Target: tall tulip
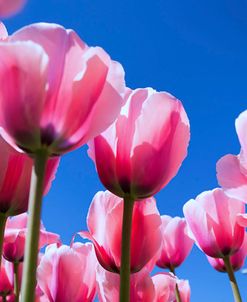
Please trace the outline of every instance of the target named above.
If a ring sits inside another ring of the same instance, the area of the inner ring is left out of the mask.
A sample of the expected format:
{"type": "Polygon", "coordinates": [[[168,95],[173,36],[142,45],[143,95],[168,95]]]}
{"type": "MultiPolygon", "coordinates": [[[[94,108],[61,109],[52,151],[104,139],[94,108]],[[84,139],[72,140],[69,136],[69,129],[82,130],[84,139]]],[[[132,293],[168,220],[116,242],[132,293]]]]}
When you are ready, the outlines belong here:
{"type": "Polygon", "coordinates": [[[89,143],[89,155],[94,161],[101,181],[108,190],[120,197],[124,198],[123,226],[122,230],[121,277],[121,287],[120,291],[121,301],[128,301],[130,265],[130,239],[133,205],[136,200],[147,198],[152,196],[160,190],[176,175],[183,160],[186,156],[189,139],[190,135],[188,118],[180,101],[169,94],[164,92],[157,92],[149,87],[145,89],[129,90],[125,94],[126,103],[122,108],[118,118],[106,131],[102,133],[89,143]]]}
{"type": "MultiPolygon", "coordinates": [[[[15,302],[19,302],[19,290],[20,284],[18,281],[19,269],[24,259],[24,247],[26,239],[27,231],[27,221],[28,215],[26,213],[10,218],[7,220],[5,232],[4,236],[3,253],[4,258],[9,261],[13,263],[14,268],[15,284],[15,293],[17,297],[15,302]]],[[[41,223],[39,243],[39,250],[46,245],[56,242],[60,242],[59,235],[52,233],[46,231],[42,223],[41,223]]]]}
{"type": "Polygon", "coordinates": [[[157,92],[150,88],[133,90],[128,90],[126,94],[126,103],[122,108],[119,117],[109,128],[94,139],[89,145],[89,155],[94,161],[101,181],[108,190],[121,197],[130,196],[135,200],[150,197],[159,191],[176,175],[183,160],[186,156],[190,134],[189,129],[189,122],[181,102],[169,94],[164,92],[157,92]]]}
{"type": "MultiPolygon", "coordinates": [[[[25,154],[18,152],[14,149],[0,136],[0,153],[1,157],[0,166],[0,256],[2,253],[2,247],[5,224],[8,217],[24,213],[28,208],[28,203],[33,160],[25,154]]],[[[59,158],[57,157],[49,160],[46,168],[44,190],[42,190],[42,194],[46,194],[50,187],[59,163],[59,158]]]]}
{"type": "Polygon", "coordinates": [[[231,283],[234,295],[236,301],[242,301],[230,261],[230,256],[239,251],[243,243],[245,234],[245,227],[239,224],[239,215],[243,215],[245,211],[245,204],[241,201],[228,196],[224,193],[223,189],[218,188],[211,191],[202,192],[195,200],[188,201],[184,206],[184,214],[189,227],[195,239],[197,244],[203,251],[207,255],[214,258],[223,258],[231,283]]]}
{"type": "Polygon", "coordinates": [[[156,263],[158,267],[165,268],[169,268],[174,274],[174,269],[182,264],[182,263],[186,258],[189,254],[192,248],[194,241],[190,238],[188,234],[188,230],[186,222],[184,218],[176,217],[173,218],[167,215],[161,216],[162,222],[162,244],[161,253],[157,262],[156,263]]]}
{"type": "Polygon", "coordinates": [[[4,297],[7,297],[12,299],[14,295],[14,282],[13,265],[4,259],[2,259],[2,264],[0,268],[0,299],[4,297]]]}
{"type": "MultiPolygon", "coordinates": [[[[247,233],[245,233],[245,238],[243,243],[239,250],[234,254],[230,256],[230,262],[232,267],[234,271],[237,271],[243,267],[245,260],[247,256],[247,233]]],[[[222,258],[214,258],[207,256],[207,258],[211,266],[216,270],[220,272],[227,272],[227,269],[224,262],[222,258]]]]}
{"type": "MultiPolygon", "coordinates": [[[[13,263],[23,262],[24,256],[24,246],[26,238],[27,232],[27,223],[28,217],[27,213],[26,213],[10,218],[7,220],[5,232],[4,236],[3,255],[5,259],[13,263]]],[[[42,222],[41,224],[40,231],[39,246],[39,250],[46,245],[53,243],[59,243],[60,239],[59,235],[55,234],[56,233],[47,232],[42,222]]]]}
{"type": "MultiPolygon", "coordinates": [[[[117,273],[120,273],[121,260],[121,234],[124,203],[122,198],[120,198],[107,191],[103,192],[98,192],[95,196],[90,206],[87,218],[88,232],[79,232],[80,235],[91,240],[94,245],[96,254],[99,262],[106,270],[117,273]]],[[[161,219],[158,210],[156,206],[156,202],[154,198],[150,198],[134,204],[131,236],[131,272],[134,273],[141,270],[159,252],[161,244],[161,219]]]]}
{"type": "Polygon", "coordinates": [[[224,156],[218,161],[216,166],[217,172],[217,176],[219,184],[224,188],[227,194],[231,196],[242,200],[247,203],[247,139],[246,135],[247,121],[247,110],[242,112],[236,120],[235,126],[238,137],[241,147],[240,154],[236,155],[229,154],[224,156]]]}
{"type": "Polygon", "coordinates": [[[34,165],[29,206],[29,232],[26,243],[26,260],[24,264],[24,276],[22,286],[22,301],[32,301],[34,297],[39,235],[39,226],[42,202],[42,193],[45,167],[49,156],[60,155],[79,147],[106,129],[115,119],[120,110],[122,103],[122,94],[125,90],[124,81],[124,73],[120,64],[113,62],[107,54],[100,47],[89,47],[71,30],[67,30],[56,24],[39,23],[25,27],[13,34],[5,41],[0,44],[0,124],[3,128],[3,135],[11,143],[34,157],[34,165]]]}
{"type": "Polygon", "coordinates": [[[91,244],[74,243],[71,247],[63,245],[58,248],[55,243],[47,247],[44,255],[38,267],[37,274],[38,285],[44,294],[45,301],[50,302],[57,302],[61,301],[66,302],[92,302],[96,293],[96,271],[97,261],[91,244]]]}

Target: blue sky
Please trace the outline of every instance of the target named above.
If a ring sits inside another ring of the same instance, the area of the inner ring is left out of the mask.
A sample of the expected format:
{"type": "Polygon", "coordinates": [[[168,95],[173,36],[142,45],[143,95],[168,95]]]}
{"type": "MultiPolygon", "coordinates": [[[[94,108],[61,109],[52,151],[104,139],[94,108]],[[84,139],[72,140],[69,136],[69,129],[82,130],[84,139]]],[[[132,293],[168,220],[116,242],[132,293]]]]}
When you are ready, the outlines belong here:
{"type": "MultiPolygon", "coordinates": [[[[127,0],[123,1],[105,0],[46,0],[40,1],[30,0],[21,14],[9,19],[5,23],[10,33],[26,24],[42,21],[59,23],[68,28],[74,29],[88,44],[101,46],[110,54],[112,58],[121,62],[125,68],[127,85],[132,88],[145,87],[150,86],[158,90],[166,90],[182,100],[191,123],[191,140],[188,156],[177,176],[156,197],[160,212],[171,216],[182,215],[182,206],[188,200],[197,196],[200,192],[216,187],[215,164],[220,157],[228,153],[238,154],[239,144],[235,133],[234,122],[239,113],[247,108],[247,73],[247,2],[243,0],[209,0],[205,1],[185,0],[127,0]]],[[[60,233],[64,243],[68,243],[75,232],[86,228],[86,216],[88,207],[92,198],[97,191],[102,189],[93,164],[86,154],[87,146],[64,156],[51,191],[44,201],[43,220],[48,230],[60,233]]],[[[178,271],[179,278],[189,278],[192,290],[192,302],[206,302],[210,301],[224,302],[233,300],[226,275],[213,270],[201,252],[195,247],[186,262],[178,271]]],[[[237,272],[237,277],[241,290],[243,301],[247,301],[247,276],[237,272]]]]}

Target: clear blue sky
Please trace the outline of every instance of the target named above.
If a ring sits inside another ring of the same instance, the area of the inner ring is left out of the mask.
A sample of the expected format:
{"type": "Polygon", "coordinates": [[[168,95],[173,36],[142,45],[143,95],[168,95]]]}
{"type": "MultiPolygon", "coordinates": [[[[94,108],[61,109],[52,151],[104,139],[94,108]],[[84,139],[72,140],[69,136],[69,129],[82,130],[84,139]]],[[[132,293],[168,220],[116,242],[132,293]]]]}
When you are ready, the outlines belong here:
{"type": "MultiPolygon", "coordinates": [[[[191,123],[191,140],[188,156],[176,178],[157,195],[158,208],[162,214],[182,215],[182,207],[185,202],[203,191],[216,187],[215,162],[226,153],[239,153],[239,146],[234,127],[234,122],[239,113],[247,108],[247,2],[243,0],[209,0],[205,1],[191,0],[133,0],[118,1],[114,0],[30,0],[21,14],[5,21],[10,33],[22,26],[38,21],[55,22],[74,29],[90,45],[100,45],[110,54],[112,58],[121,62],[125,68],[127,85],[132,88],[151,86],[156,89],[168,91],[183,101],[191,123]]],[[[44,202],[43,220],[48,230],[60,233],[64,242],[69,243],[71,237],[75,232],[86,228],[85,221],[88,207],[93,196],[102,187],[99,181],[93,164],[86,154],[87,146],[63,157],[57,177],[49,194],[44,202]]],[[[216,272],[210,267],[202,253],[195,246],[190,256],[178,272],[180,278],[189,278],[192,290],[192,302],[227,302],[233,300],[226,275],[216,272]]],[[[237,278],[240,284],[243,301],[247,301],[247,276],[237,272],[237,278]]]]}

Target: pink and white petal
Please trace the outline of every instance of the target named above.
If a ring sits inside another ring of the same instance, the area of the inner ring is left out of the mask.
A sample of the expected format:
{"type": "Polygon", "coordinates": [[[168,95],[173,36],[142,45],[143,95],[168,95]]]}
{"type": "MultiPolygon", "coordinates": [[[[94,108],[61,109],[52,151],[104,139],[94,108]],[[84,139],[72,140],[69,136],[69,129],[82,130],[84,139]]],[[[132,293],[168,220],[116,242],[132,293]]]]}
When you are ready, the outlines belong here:
{"type": "Polygon", "coordinates": [[[0,24],[0,41],[2,40],[6,40],[8,36],[8,34],[7,30],[5,26],[1,21],[0,24]]]}
{"type": "Polygon", "coordinates": [[[6,130],[6,132],[14,138],[17,145],[19,144],[24,148],[34,148],[39,146],[39,130],[40,122],[46,91],[46,82],[48,57],[40,46],[32,42],[28,41],[26,42],[0,43],[0,57],[5,59],[0,61],[0,79],[2,86],[0,97],[0,123],[6,130]]]}

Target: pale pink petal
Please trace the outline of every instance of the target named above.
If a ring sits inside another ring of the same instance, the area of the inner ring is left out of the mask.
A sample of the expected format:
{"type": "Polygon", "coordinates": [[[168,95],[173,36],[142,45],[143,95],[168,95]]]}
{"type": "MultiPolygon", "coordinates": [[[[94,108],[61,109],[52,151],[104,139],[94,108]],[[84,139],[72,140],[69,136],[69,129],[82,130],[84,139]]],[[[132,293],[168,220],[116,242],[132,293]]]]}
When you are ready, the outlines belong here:
{"type": "Polygon", "coordinates": [[[8,37],[8,33],[6,28],[4,24],[1,22],[0,23],[0,40],[4,40],[8,37]]]}
{"type": "Polygon", "coordinates": [[[161,273],[154,275],[152,278],[154,284],[155,290],[155,299],[152,301],[157,302],[170,302],[174,300],[175,298],[175,293],[176,279],[174,276],[174,275],[167,273],[161,273]]]}
{"type": "MultiPolygon", "coordinates": [[[[5,58],[0,63],[0,80],[2,84],[0,95],[0,108],[1,112],[0,117],[0,123],[5,128],[7,133],[14,137],[18,146],[19,142],[23,147],[29,148],[39,145],[39,138],[40,134],[39,125],[45,97],[46,87],[46,76],[48,60],[48,57],[40,46],[32,42],[28,41],[29,42],[14,42],[8,43],[2,42],[0,46],[0,56],[5,58]],[[29,56],[31,52],[33,56],[29,56]]],[[[13,142],[9,141],[10,145],[13,142]]]]}
{"type": "Polygon", "coordinates": [[[245,201],[247,201],[247,176],[241,172],[241,165],[239,160],[239,156],[228,154],[223,157],[218,161],[216,166],[217,174],[217,178],[219,183],[225,190],[228,195],[239,199],[245,201]]]}
{"type": "MultiPolygon", "coordinates": [[[[187,280],[177,280],[178,288],[180,295],[182,301],[180,302],[190,302],[191,291],[190,288],[189,281],[187,280]]],[[[175,302],[175,300],[173,301],[175,302]]]]}

